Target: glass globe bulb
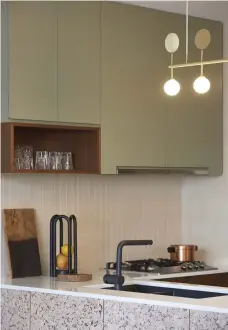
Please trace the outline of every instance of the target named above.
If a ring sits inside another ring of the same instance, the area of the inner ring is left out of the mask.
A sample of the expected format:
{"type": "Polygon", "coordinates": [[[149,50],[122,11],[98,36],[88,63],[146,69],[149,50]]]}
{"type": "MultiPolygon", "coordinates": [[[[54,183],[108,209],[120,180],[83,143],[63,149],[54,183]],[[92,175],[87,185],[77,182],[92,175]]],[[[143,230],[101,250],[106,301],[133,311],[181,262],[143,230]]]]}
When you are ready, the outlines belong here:
{"type": "Polygon", "coordinates": [[[167,81],[164,85],[164,90],[166,94],[170,96],[174,96],[178,94],[180,90],[180,85],[178,81],[174,79],[171,79],[167,81]]]}
{"type": "Polygon", "coordinates": [[[203,94],[209,91],[210,87],[210,81],[204,76],[200,76],[194,81],[193,86],[194,90],[198,93],[203,94]]]}

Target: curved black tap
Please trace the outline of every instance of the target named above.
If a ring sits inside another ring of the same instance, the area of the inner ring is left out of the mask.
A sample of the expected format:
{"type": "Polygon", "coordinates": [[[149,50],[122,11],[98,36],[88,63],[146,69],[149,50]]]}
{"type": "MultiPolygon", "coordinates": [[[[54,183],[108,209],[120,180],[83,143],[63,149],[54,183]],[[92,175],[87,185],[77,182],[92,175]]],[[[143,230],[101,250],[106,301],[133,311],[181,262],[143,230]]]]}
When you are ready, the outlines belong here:
{"type": "Polygon", "coordinates": [[[152,245],[154,241],[150,240],[124,240],[119,243],[117,247],[116,260],[116,273],[115,275],[105,274],[103,278],[104,283],[109,284],[113,284],[116,290],[120,290],[124,282],[124,278],[122,275],[122,271],[121,267],[122,263],[122,250],[124,246],[133,246],[152,245]]]}

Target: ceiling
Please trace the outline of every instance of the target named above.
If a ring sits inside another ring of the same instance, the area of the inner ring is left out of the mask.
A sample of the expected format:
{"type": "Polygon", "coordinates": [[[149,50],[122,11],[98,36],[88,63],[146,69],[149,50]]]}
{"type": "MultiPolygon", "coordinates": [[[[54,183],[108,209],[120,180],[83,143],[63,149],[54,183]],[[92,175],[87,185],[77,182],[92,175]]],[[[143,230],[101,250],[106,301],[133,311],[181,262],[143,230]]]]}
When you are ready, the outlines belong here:
{"type": "MultiPolygon", "coordinates": [[[[199,17],[217,20],[222,21],[228,21],[228,1],[199,1],[189,1],[189,15],[199,17]]],[[[178,13],[185,14],[186,1],[142,1],[122,0],[117,1],[136,5],[155,9],[172,12],[178,13]]]]}

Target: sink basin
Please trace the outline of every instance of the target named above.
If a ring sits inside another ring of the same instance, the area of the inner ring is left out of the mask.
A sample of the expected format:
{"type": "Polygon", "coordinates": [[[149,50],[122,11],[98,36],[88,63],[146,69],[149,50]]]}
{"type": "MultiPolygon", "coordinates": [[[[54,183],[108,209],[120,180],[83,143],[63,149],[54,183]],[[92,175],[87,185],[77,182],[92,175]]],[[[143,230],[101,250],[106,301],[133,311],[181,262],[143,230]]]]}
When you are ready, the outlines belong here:
{"type": "MultiPolygon", "coordinates": [[[[133,285],[124,285],[121,290],[121,291],[134,292],[140,293],[153,294],[171,296],[181,297],[188,298],[200,299],[227,295],[227,294],[212,292],[193,290],[182,289],[176,288],[171,288],[154,286],[150,286],[135,284],[131,284],[133,285]]],[[[104,288],[102,289],[115,290],[115,288],[114,287],[110,287],[108,288],[104,288]]]]}
{"type": "Polygon", "coordinates": [[[175,277],[173,278],[156,279],[156,281],[163,282],[167,282],[186,283],[199,285],[216,286],[221,287],[228,288],[228,272],[222,272],[224,273],[207,274],[199,275],[195,274],[192,276],[175,277]]]}

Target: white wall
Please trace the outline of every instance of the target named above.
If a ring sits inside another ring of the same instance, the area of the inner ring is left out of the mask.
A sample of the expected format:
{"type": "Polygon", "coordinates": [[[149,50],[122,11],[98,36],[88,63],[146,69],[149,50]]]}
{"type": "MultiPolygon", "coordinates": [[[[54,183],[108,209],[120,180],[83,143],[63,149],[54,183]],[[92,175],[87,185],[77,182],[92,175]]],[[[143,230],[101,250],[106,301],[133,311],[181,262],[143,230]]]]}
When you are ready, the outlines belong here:
{"type": "MultiPolygon", "coordinates": [[[[173,176],[135,176],[131,177],[127,176],[57,175],[15,175],[4,175],[2,179],[2,208],[35,208],[39,237],[39,246],[44,273],[48,274],[49,252],[49,222],[52,215],[57,214],[75,214],[78,219],[78,243],[79,269],[86,272],[95,271],[100,267],[105,267],[105,262],[115,260],[116,244],[123,239],[153,239],[155,244],[151,247],[134,247],[125,248],[124,258],[145,258],[161,256],[167,256],[166,249],[170,243],[178,243],[181,238],[181,178],[173,176]]],[[[2,266],[6,269],[6,254],[3,250],[2,266]]],[[[6,245],[2,244],[3,249],[6,245]]]]}
{"type": "MultiPolygon", "coordinates": [[[[219,266],[228,265],[228,64],[224,64],[224,171],[223,176],[216,178],[188,178],[183,181],[182,196],[182,220],[183,226],[182,230],[183,234],[183,242],[188,243],[196,243],[202,248],[201,256],[209,263],[214,264],[219,266]]],[[[224,22],[224,57],[228,59],[228,7],[225,13],[220,12],[224,22]]]]}

